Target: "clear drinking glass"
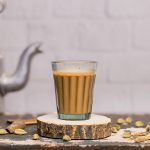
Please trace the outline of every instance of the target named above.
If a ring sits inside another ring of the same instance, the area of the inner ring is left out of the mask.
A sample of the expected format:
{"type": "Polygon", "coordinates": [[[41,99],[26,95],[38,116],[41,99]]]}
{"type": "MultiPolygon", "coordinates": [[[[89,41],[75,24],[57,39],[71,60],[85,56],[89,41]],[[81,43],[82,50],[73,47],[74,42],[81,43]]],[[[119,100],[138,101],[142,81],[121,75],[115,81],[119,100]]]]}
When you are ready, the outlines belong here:
{"type": "Polygon", "coordinates": [[[58,116],[59,119],[68,120],[86,120],[90,118],[92,109],[93,97],[93,91],[95,80],[96,74],[96,70],[97,62],[95,61],[86,61],[82,60],[80,61],[53,61],[52,64],[53,75],[54,79],[55,91],[57,108],[58,116]]]}

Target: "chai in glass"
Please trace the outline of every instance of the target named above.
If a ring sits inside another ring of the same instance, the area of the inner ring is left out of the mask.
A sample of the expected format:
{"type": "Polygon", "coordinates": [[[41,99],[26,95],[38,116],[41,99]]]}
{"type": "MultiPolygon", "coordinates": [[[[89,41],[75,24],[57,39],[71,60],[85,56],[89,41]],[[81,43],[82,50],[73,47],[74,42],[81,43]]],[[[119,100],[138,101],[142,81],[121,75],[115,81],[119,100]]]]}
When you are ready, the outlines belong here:
{"type": "Polygon", "coordinates": [[[58,115],[59,119],[72,120],[85,120],[90,118],[91,113],[92,109],[93,97],[93,91],[95,80],[95,76],[96,76],[95,72],[96,66],[96,62],[84,61],[62,61],[58,62],[52,62],[53,66],[53,72],[55,88],[56,100],[58,115]]]}

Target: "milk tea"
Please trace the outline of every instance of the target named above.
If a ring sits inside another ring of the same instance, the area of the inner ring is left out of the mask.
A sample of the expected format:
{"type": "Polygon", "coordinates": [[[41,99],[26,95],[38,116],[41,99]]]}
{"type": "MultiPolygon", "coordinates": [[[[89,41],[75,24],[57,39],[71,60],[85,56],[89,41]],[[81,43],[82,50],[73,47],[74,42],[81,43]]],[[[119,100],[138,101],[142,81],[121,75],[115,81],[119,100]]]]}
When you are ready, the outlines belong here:
{"type": "Polygon", "coordinates": [[[95,78],[95,72],[91,71],[70,72],[68,71],[54,71],[53,73],[54,79],[56,96],[58,113],[63,114],[84,114],[91,113],[93,97],[93,90],[95,78]]]}

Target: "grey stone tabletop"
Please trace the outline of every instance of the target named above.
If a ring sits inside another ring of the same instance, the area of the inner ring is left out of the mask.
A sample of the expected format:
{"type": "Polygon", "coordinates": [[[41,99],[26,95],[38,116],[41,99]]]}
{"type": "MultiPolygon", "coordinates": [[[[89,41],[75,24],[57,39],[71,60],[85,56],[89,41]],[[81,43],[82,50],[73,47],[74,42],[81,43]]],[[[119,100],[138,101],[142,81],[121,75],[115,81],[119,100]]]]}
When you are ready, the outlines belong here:
{"type": "MultiPolygon", "coordinates": [[[[8,134],[4,135],[0,135],[0,150],[10,149],[17,150],[24,150],[28,149],[35,150],[56,150],[60,149],[65,150],[77,150],[81,149],[90,150],[126,150],[124,149],[133,150],[149,150],[150,148],[150,141],[147,141],[139,143],[135,143],[134,141],[122,138],[121,135],[124,129],[131,128],[129,129],[134,130],[133,124],[129,125],[125,125],[121,127],[123,128],[118,132],[119,133],[113,134],[109,137],[104,139],[94,140],[72,140],[68,142],[65,142],[61,139],[52,139],[48,138],[40,137],[40,140],[33,140],[33,133],[37,133],[37,129],[36,125],[27,125],[25,129],[27,132],[27,134],[23,135],[8,134]]],[[[0,118],[0,127],[3,128],[7,128],[5,127],[9,125],[5,122],[9,119],[18,119],[31,118],[34,116],[32,115],[2,115],[1,113],[0,118]]],[[[150,119],[150,115],[105,115],[111,118],[113,123],[116,122],[117,118],[121,117],[132,116],[134,120],[140,120],[145,122],[145,124],[149,123],[150,119]]],[[[145,130],[145,128],[138,128],[139,132],[145,130]]]]}

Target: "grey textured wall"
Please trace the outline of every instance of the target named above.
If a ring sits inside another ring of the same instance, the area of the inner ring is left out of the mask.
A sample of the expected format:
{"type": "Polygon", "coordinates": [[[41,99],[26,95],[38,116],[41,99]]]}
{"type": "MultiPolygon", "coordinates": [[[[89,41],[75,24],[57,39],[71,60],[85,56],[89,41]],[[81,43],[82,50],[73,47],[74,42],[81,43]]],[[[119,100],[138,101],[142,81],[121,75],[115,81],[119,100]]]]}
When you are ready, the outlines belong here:
{"type": "Polygon", "coordinates": [[[21,51],[31,42],[42,41],[44,43],[42,47],[44,53],[38,56],[33,60],[30,81],[26,88],[20,92],[8,94],[5,98],[5,112],[14,113],[43,113],[56,111],[53,81],[52,76],[51,65],[50,61],[58,59],[79,59],[98,60],[98,66],[94,97],[93,112],[114,113],[150,113],[150,0],[7,0],[7,9],[0,17],[0,52],[4,57],[4,62],[6,73],[12,73],[16,66],[21,51]]]}

